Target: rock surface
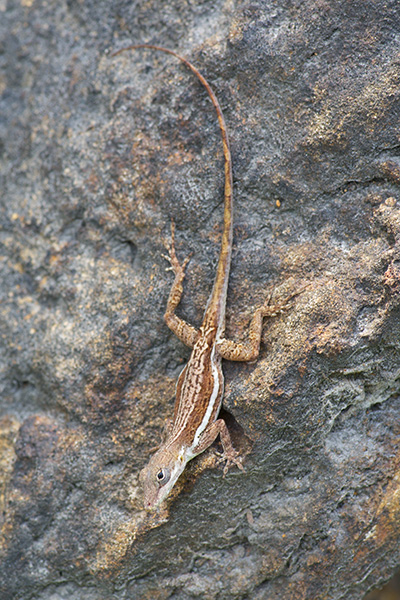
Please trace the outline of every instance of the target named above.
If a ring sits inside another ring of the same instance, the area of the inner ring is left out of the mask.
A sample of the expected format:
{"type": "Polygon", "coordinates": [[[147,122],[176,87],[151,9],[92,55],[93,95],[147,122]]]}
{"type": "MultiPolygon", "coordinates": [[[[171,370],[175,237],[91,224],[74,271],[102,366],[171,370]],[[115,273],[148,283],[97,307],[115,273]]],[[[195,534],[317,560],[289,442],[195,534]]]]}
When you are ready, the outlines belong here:
{"type": "Polygon", "coordinates": [[[170,1],[161,12],[158,0],[127,2],[0,1],[1,55],[0,104],[1,199],[0,228],[0,596],[3,600],[204,599],[228,600],[357,599],[389,578],[400,564],[400,325],[399,316],[400,272],[399,9],[397,0],[208,2],[170,1]],[[110,59],[111,50],[139,41],[153,41],[174,49],[195,63],[211,83],[223,107],[231,138],[235,188],[235,241],[228,309],[228,334],[243,339],[250,316],[271,291],[276,302],[308,284],[284,314],[265,323],[260,359],[254,364],[226,364],[225,407],[240,426],[234,439],[247,453],[245,475],[233,469],[224,480],[213,448],[190,464],[162,519],[145,516],[137,476],[161,437],[164,419],[172,413],[175,380],[189,353],[164,325],[162,317],[171,282],[162,253],[171,218],[176,222],[179,257],[192,253],[180,314],[198,325],[210,290],[221,233],[223,166],[220,138],[213,109],[197,80],[172,58],[142,51],[110,59]]]}

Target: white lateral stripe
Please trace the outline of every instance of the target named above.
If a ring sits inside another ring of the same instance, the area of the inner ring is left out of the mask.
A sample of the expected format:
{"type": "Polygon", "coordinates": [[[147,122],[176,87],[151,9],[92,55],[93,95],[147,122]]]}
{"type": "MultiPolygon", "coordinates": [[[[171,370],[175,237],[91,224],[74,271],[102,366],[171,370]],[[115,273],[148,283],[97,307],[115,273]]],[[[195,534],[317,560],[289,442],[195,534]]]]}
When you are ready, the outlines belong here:
{"type": "Polygon", "coordinates": [[[210,419],[214,409],[216,400],[218,396],[219,388],[219,383],[218,370],[214,363],[215,345],[214,346],[211,355],[210,360],[212,367],[213,374],[214,378],[214,385],[213,389],[206,412],[201,423],[198,428],[194,436],[192,445],[190,450],[193,450],[198,444],[200,438],[202,434],[205,430],[209,424],[210,419]]]}

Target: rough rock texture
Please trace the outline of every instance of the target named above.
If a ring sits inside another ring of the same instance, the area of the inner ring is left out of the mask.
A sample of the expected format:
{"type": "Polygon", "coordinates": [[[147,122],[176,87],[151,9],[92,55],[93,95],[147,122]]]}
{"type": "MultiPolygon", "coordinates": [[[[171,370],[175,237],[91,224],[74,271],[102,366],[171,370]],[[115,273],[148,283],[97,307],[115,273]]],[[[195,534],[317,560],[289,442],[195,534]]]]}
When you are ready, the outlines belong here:
{"type": "Polygon", "coordinates": [[[390,577],[400,563],[400,320],[400,203],[400,111],[399,0],[167,1],[128,2],[1,0],[0,5],[1,51],[0,108],[1,189],[0,238],[0,596],[2,600],[203,599],[233,600],[357,599],[390,577]],[[171,57],[142,51],[110,59],[110,51],[139,40],[158,42],[192,59],[212,84],[223,106],[231,138],[235,186],[235,247],[230,285],[228,333],[242,339],[252,312],[273,288],[275,302],[308,284],[284,314],[266,322],[260,359],[254,364],[226,364],[226,408],[240,425],[235,440],[248,452],[245,475],[233,469],[224,480],[213,449],[192,462],[162,517],[150,519],[143,513],[137,475],[160,438],[164,419],[172,412],[174,381],[189,353],[164,325],[162,316],[171,282],[162,253],[171,218],[176,222],[179,257],[192,251],[181,314],[198,325],[210,290],[220,237],[222,210],[222,150],[214,112],[198,81],[171,57]]]}

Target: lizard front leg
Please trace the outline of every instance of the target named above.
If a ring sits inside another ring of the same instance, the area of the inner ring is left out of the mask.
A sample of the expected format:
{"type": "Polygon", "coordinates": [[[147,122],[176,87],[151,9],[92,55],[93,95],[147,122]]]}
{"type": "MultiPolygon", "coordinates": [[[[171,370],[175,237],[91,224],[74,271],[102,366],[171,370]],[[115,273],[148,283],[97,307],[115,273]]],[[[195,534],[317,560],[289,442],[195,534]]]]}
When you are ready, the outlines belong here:
{"type": "Polygon", "coordinates": [[[164,315],[164,319],[167,325],[176,336],[184,343],[192,348],[199,334],[198,330],[176,315],[175,311],[181,299],[183,288],[182,282],[185,276],[185,269],[190,257],[186,258],[182,265],[178,261],[175,250],[175,226],[173,220],[171,223],[171,240],[170,244],[164,243],[169,254],[164,256],[171,264],[170,270],[174,271],[175,277],[168,299],[166,310],[164,315]]]}

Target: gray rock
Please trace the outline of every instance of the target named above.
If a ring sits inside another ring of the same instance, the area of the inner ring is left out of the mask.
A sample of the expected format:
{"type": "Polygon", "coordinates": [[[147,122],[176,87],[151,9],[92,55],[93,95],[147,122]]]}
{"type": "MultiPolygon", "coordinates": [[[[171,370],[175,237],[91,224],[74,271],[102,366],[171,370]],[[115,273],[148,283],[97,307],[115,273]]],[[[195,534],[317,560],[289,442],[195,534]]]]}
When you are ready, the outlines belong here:
{"type": "Polygon", "coordinates": [[[84,600],[157,598],[238,600],[357,599],[390,577],[400,565],[399,345],[400,237],[399,48],[400,15],[397,0],[242,2],[155,2],[14,2],[0,2],[1,53],[0,106],[1,198],[0,221],[0,597],[5,600],[84,600]],[[212,283],[222,225],[223,157],[216,119],[206,94],[193,76],[173,58],[143,50],[111,59],[109,52],[139,40],[157,42],[187,56],[210,81],[223,107],[231,139],[235,188],[235,244],[228,302],[228,335],[243,340],[251,314],[272,290],[275,303],[301,289],[283,315],[266,321],[260,357],[256,364],[226,364],[225,408],[238,445],[246,455],[246,474],[232,469],[225,480],[215,452],[218,444],[190,464],[162,516],[145,516],[137,476],[160,439],[165,418],[172,413],[175,380],[189,353],[164,325],[162,317],[172,278],[161,255],[172,217],[177,225],[177,251],[181,258],[192,252],[180,315],[199,325],[212,283]]]}

